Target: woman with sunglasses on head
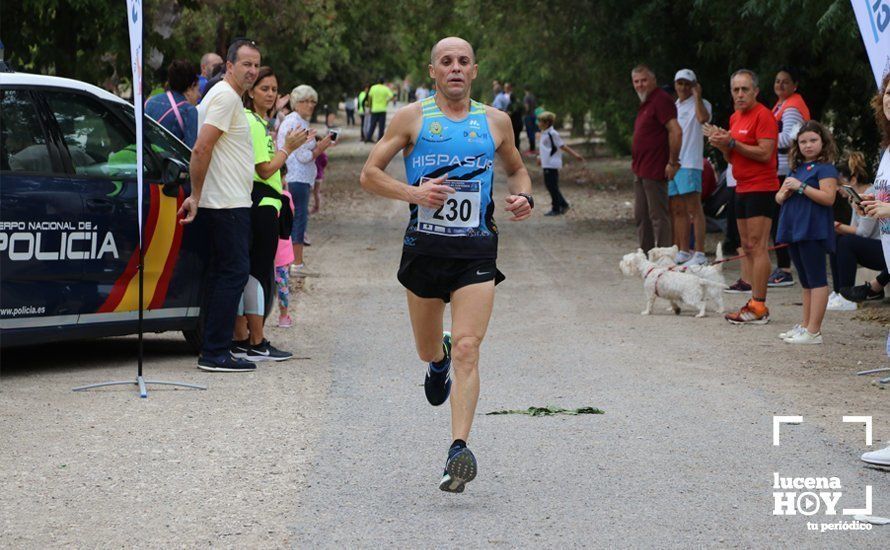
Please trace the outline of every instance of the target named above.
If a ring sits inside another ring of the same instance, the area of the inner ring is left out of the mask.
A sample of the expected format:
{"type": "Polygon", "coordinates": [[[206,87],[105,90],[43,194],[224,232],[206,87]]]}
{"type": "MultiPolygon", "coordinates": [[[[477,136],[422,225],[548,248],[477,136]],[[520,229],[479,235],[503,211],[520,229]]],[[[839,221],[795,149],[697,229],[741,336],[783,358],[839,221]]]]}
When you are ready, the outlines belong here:
{"type": "Polygon", "coordinates": [[[306,276],[303,264],[303,247],[309,212],[309,199],[317,174],[316,159],[335,143],[330,134],[319,140],[315,138],[317,132],[309,127],[309,121],[318,103],[318,95],[312,87],[307,85],[299,85],[291,91],[290,104],[293,112],[288,115],[279,127],[278,140],[279,147],[283,145],[284,136],[293,129],[302,128],[308,132],[308,140],[293,153],[288,156],[286,179],[288,189],[292,196],[294,205],[294,221],[291,236],[294,254],[294,262],[292,266],[292,274],[299,276],[306,276]]]}
{"type": "Polygon", "coordinates": [[[243,100],[253,143],[255,166],[251,214],[250,274],[242,299],[242,303],[236,323],[232,352],[234,356],[253,361],[279,361],[291,358],[292,353],[276,349],[264,336],[265,298],[273,293],[274,267],[279,237],[279,216],[282,206],[282,185],[280,171],[289,155],[307,141],[307,132],[303,127],[280,133],[281,140],[277,150],[270,134],[269,119],[278,97],[277,78],[270,67],[261,67],[253,86],[247,90],[243,100]]]}

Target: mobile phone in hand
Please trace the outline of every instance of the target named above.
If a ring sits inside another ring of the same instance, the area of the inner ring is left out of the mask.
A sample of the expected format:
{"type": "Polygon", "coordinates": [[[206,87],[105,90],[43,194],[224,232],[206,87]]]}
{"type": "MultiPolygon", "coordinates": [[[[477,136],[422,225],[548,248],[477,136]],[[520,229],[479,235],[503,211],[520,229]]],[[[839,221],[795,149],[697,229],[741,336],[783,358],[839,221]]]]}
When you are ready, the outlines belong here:
{"type": "Polygon", "coordinates": [[[863,199],[853,187],[849,185],[842,185],[842,187],[847,193],[850,197],[857,205],[861,203],[863,199]]]}
{"type": "Polygon", "coordinates": [[[330,137],[331,135],[331,140],[335,142],[338,140],[339,133],[339,129],[330,129],[329,132],[330,137]]]}

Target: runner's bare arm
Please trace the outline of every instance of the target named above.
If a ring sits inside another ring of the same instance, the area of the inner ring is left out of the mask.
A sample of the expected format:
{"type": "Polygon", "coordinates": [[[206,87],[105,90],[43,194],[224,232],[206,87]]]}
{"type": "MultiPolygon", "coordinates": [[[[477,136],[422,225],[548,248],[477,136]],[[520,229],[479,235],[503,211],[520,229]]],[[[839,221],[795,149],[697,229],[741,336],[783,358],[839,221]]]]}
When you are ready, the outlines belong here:
{"type": "Polygon", "coordinates": [[[213,148],[224,132],[212,124],[203,124],[193,147],[189,165],[190,169],[191,193],[183,202],[177,214],[182,217],[180,224],[190,224],[196,216],[204,181],[210,162],[213,148]]]}
{"type": "Polygon", "coordinates": [[[419,126],[422,120],[421,108],[418,102],[397,110],[392,122],[387,128],[383,137],[373,148],[361,172],[360,183],[365,190],[378,195],[428,207],[442,207],[447,195],[455,192],[450,186],[440,184],[447,178],[447,174],[428,181],[416,187],[397,180],[386,173],[386,168],[398,152],[413,144],[414,136],[419,133],[419,126]]]}
{"type": "Polygon", "coordinates": [[[510,221],[520,221],[529,218],[533,210],[525,197],[519,196],[520,193],[531,194],[531,181],[518,149],[515,147],[512,124],[507,114],[492,107],[486,105],[486,113],[490,126],[493,130],[497,154],[507,174],[508,188],[511,194],[505,198],[506,206],[505,210],[514,214],[510,221]]]}

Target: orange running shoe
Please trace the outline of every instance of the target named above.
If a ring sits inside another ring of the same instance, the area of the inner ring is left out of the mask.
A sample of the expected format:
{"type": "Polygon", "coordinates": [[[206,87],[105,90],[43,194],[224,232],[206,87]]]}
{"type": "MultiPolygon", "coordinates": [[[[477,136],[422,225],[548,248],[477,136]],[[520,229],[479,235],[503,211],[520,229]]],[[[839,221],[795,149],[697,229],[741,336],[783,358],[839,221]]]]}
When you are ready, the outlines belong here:
{"type": "Polygon", "coordinates": [[[745,324],[758,325],[763,325],[769,323],[769,309],[764,305],[757,305],[754,300],[749,300],[738,312],[726,314],[725,319],[731,323],[741,325],[745,324]]]}

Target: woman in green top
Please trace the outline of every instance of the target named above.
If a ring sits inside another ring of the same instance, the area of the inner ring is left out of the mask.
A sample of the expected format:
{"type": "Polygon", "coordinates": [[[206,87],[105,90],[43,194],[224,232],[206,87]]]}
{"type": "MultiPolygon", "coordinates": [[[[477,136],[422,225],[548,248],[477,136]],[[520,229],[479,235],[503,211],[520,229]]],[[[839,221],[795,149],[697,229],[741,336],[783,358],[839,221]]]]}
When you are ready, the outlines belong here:
{"type": "Polygon", "coordinates": [[[282,187],[280,171],[288,156],[307,141],[307,132],[303,130],[289,132],[282,148],[276,151],[270,133],[268,121],[278,96],[277,78],[270,67],[261,67],[254,85],[248,90],[243,99],[252,137],[255,159],[255,170],[251,214],[250,276],[242,298],[241,314],[236,320],[232,351],[234,356],[253,361],[284,360],[290,358],[293,354],[275,348],[265,338],[263,332],[265,298],[273,291],[274,261],[279,239],[279,222],[278,217],[282,204],[282,187]]]}

